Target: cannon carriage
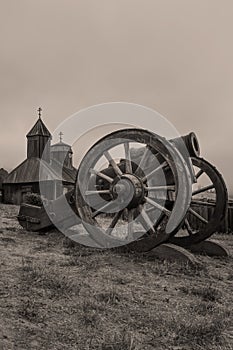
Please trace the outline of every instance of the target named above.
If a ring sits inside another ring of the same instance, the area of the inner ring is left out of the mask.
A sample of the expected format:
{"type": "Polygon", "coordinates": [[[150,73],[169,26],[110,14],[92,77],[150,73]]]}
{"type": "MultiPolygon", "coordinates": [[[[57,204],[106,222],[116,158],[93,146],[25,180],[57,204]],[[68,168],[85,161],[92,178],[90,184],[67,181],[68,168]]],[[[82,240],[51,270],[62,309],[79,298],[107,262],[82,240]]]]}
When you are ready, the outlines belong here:
{"type": "Polygon", "coordinates": [[[18,217],[19,223],[25,228],[32,231],[46,230],[54,224],[73,239],[86,244],[101,248],[109,248],[123,246],[135,251],[148,251],[165,242],[170,242],[185,247],[198,243],[208,238],[217,231],[221,223],[225,218],[227,207],[227,191],[223,178],[215,167],[200,157],[200,148],[196,135],[192,133],[182,137],[170,140],[143,129],[124,129],[109,134],[94,144],[81,161],[79,168],[74,189],[54,201],[45,202],[43,206],[39,207],[26,204],[21,205],[18,217]],[[202,216],[195,208],[199,205],[203,205],[212,210],[208,218],[202,216]],[[200,222],[199,228],[193,227],[191,217],[200,222]],[[206,193],[212,196],[211,202],[204,197],[206,193]],[[85,234],[81,234],[78,225],[82,226],[85,230],[85,234]]]}

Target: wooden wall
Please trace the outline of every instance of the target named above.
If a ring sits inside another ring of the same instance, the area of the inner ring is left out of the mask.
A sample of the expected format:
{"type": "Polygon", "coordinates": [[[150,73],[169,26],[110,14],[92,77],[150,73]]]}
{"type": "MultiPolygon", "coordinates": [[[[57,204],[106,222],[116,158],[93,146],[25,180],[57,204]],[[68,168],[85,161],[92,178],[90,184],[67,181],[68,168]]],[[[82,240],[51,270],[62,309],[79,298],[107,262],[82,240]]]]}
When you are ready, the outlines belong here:
{"type": "Polygon", "coordinates": [[[228,209],[228,232],[229,230],[232,234],[233,232],[233,202],[229,202],[228,209]]]}
{"type": "Polygon", "coordinates": [[[12,184],[3,184],[3,199],[2,197],[3,202],[7,204],[12,204],[19,205],[24,202],[26,194],[35,193],[40,194],[40,189],[42,189],[42,194],[46,194],[46,198],[50,200],[57,198],[68,191],[68,190],[73,189],[74,185],[66,183],[62,183],[62,182],[58,180],[56,181],[44,181],[39,184],[38,182],[34,183],[12,184]]]}
{"type": "MultiPolygon", "coordinates": [[[[221,224],[218,230],[218,232],[227,233],[233,233],[233,202],[230,201],[228,204],[228,208],[226,217],[224,221],[221,224]]],[[[192,208],[203,217],[208,220],[213,216],[214,207],[203,205],[192,205],[192,208]]],[[[205,224],[201,223],[199,219],[190,214],[188,214],[188,219],[191,225],[194,229],[198,229],[206,227],[205,226],[205,224]]]]}

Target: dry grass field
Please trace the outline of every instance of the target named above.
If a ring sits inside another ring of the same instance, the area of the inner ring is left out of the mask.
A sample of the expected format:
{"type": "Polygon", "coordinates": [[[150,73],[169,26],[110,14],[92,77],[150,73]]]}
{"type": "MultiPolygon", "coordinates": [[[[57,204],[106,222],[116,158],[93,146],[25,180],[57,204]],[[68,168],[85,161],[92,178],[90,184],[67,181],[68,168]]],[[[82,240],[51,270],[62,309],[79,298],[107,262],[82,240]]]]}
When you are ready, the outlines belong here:
{"type": "MultiPolygon", "coordinates": [[[[174,263],[163,262],[141,255],[108,251],[100,251],[83,247],[70,241],[55,230],[43,235],[24,231],[18,224],[16,218],[18,207],[0,204],[1,217],[0,234],[0,350],[22,349],[38,349],[61,350],[71,349],[90,350],[150,350],[155,349],[192,350],[228,350],[233,349],[233,326],[232,322],[233,298],[233,257],[223,258],[198,257],[200,264],[196,267],[174,263]]],[[[214,239],[221,239],[233,254],[233,236],[218,235],[214,239]]]]}

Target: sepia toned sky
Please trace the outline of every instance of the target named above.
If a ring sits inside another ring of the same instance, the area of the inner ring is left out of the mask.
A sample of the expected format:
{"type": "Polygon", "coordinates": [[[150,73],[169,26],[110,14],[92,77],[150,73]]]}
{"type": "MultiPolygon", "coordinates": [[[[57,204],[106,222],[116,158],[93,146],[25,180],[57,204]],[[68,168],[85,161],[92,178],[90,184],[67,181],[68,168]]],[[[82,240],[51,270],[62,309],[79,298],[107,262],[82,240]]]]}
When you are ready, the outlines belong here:
{"type": "Polygon", "coordinates": [[[43,119],[51,132],[66,118],[81,109],[96,104],[113,101],[124,101],[140,104],[153,108],[167,118],[183,134],[193,131],[197,133],[201,145],[202,155],[217,166],[226,179],[229,189],[233,194],[233,163],[232,159],[233,147],[233,4],[232,0],[39,0],[0,0],[0,41],[1,45],[0,66],[0,166],[9,170],[17,165],[25,158],[26,146],[25,136],[37,119],[36,111],[39,105],[43,108],[43,119]]]}

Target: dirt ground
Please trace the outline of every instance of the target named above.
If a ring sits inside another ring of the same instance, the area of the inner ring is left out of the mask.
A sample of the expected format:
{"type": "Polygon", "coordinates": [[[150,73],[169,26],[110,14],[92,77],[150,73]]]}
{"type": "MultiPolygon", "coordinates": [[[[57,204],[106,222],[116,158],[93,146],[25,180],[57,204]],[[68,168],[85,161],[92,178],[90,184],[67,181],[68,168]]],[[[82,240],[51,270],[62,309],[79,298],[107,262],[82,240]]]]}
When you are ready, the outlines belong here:
{"type": "Polygon", "coordinates": [[[0,230],[0,350],[22,349],[35,349],[64,350],[69,349],[92,350],[144,350],[161,349],[168,350],[233,349],[232,295],[233,291],[233,235],[215,235],[214,239],[219,239],[229,249],[231,256],[227,258],[212,258],[205,256],[198,256],[199,265],[195,267],[178,263],[163,262],[143,255],[118,253],[109,251],[100,251],[83,247],[74,243],[55,230],[44,235],[25,231],[18,225],[16,217],[19,207],[0,204],[1,219],[0,230]]]}

